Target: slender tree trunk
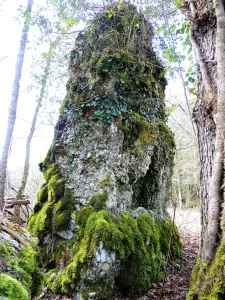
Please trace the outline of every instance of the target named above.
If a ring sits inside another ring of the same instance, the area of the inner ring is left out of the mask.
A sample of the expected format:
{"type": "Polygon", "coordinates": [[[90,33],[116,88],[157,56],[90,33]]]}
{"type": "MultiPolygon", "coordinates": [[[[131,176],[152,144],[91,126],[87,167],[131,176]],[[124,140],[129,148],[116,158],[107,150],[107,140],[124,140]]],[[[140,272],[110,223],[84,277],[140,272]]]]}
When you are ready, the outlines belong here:
{"type": "Polygon", "coordinates": [[[179,207],[181,210],[182,206],[182,184],[181,180],[180,167],[180,157],[179,152],[177,149],[176,158],[176,162],[177,178],[177,187],[178,197],[179,207]]]}
{"type": "MultiPolygon", "coordinates": [[[[41,83],[41,88],[40,93],[35,111],[34,113],[29,135],[26,142],[26,153],[24,166],[22,179],[20,187],[18,191],[17,198],[18,200],[22,198],[26,185],[29,173],[30,155],[30,151],[31,143],[35,129],[38,116],[40,108],[41,108],[45,94],[46,87],[49,75],[49,74],[53,51],[55,47],[58,43],[60,39],[61,38],[57,38],[57,40],[50,45],[48,54],[47,55],[46,63],[41,83]]],[[[20,223],[20,206],[15,206],[14,211],[14,221],[20,223]]]]}
{"type": "Polygon", "coordinates": [[[186,203],[189,208],[191,198],[190,187],[190,175],[189,170],[187,170],[186,177],[186,203]]]}
{"type": "Polygon", "coordinates": [[[11,101],[9,109],[7,130],[2,154],[0,164],[0,211],[2,211],[4,206],[4,191],[5,187],[6,175],[10,145],[12,138],[16,117],[19,92],[20,86],[20,82],[22,71],[25,53],[26,46],[28,35],[30,23],[31,13],[33,4],[33,0],[28,0],[25,16],[25,20],[22,31],[20,42],[19,52],[17,57],[15,73],[12,90],[11,101]]]}
{"type": "Polygon", "coordinates": [[[182,209],[182,194],[181,189],[180,174],[178,166],[177,169],[177,181],[178,195],[179,208],[182,209]]]}

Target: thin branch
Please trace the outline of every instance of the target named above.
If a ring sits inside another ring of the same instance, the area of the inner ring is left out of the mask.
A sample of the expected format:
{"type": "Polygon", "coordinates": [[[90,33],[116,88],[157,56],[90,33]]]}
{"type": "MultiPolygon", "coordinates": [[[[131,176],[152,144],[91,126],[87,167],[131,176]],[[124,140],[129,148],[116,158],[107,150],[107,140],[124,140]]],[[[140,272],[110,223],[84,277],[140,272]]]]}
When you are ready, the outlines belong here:
{"type": "Polygon", "coordinates": [[[23,245],[23,246],[27,246],[28,244],[18,233],[10,229],[6,226],[2,224],[0,224],[1,225],[1,229],[6,232],[10,234],[13,237],[19,241],[19,243],[23,245]]]}
{"type": "Polygon", "coordinates": [[[5,56],[0,59],[0,63],[6,58],[9,56],[5,56]]]}

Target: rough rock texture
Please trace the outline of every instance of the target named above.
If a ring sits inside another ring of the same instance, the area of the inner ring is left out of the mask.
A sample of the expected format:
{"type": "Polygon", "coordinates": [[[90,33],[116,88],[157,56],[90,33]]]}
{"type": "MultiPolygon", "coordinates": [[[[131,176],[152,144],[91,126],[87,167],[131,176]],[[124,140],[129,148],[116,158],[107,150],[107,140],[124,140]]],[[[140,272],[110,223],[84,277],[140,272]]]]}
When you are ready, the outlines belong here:
{"type": "Polygon", "coordinates": [[[163,69],[151,46],[152,31],[151,27],[141,14],[131,5],[125,4],[109,8],[104,12],[96,16],[88,29],[77,37],[75,50],[71,54],[70,77],[67,87],[68,92],[60,111],[59,121],[56,126],[54,140],[46,158],[40,166],[46,180],[38,195],[38,200],[34,208],[34,215],[30,218],[29,229],[39,237],[45,267],[48,271],[46,278],[47,285],[54,291],[71,295],[81,295],[82,299],[108,299],[114,294],[141,294],[148,290],[152,282],[162,279],[163,266],[169,247],[171,233],[173,237],[171,247],[171,260],[180,255],[180,246],[179,237],[176,229],[166,215],[166,204],[170,196],[171,170],[175,146],[173,136],[166,124],[166,117],[163,99],[165,84],[163,69]]]}

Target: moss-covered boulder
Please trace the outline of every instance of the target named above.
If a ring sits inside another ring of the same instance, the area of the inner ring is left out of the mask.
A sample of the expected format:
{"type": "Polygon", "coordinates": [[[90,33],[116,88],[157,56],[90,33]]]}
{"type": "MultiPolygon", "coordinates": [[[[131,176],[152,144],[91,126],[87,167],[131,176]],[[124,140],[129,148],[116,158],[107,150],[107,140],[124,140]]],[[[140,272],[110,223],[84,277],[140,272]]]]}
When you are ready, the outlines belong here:
{"type": "Polygon", "coordinates": [[[0,294],[0,298],[12,300],[18,300],[16,299],[26,300],[30,299],[30,296],[35,296],[39,294],[43,279],[43,275],[38,266],[37,259],[38,254],[37,243],[37,239],[31,237],[29,233],[24,228],[13,228],[11,224],[7,222],[3,223],[6,225],[0,225],[0,294]]]}
{"type": "Polygon", "coordinates": [[[57,293],[66,293],[73,296],[77,294],[82,295],[83,299],[108,299],[115,294],[132,294],[137,295],[146,292],[153,282],[161,279],[166,255],[168,251],[170,236],[173,235],[171,254],[171,260],[179,256],[181,250],[178,234],[167,217],[166,206],[170,198],[171,173],[175,146],[173,135],[167,126],[164,99],[164,90],[166,82],[163,68],[151,46],[152,30],[151,26],[132,4],[121,4],[111,7],[96,16],[87,29],[77,36],[75,48],[71,53],[70,70],[70,78],[67,85],[67,95],[61,108],[53,142],[44,161],[39,165],[47,181],[39,192],[33,215],[30,219],[29,228],[39,239],[44,266],[48,272],[45,283],[57,293]]]}

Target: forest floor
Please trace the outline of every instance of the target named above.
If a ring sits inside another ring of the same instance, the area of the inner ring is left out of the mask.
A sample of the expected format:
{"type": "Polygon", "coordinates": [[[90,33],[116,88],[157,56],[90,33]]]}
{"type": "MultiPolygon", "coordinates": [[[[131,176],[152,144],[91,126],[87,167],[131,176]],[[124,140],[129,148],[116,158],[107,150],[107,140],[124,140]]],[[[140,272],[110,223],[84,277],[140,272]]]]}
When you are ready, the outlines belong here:
{"type": "MultiPolygon", "coordinates": [[[[175,216],[175,222],[180,231],[183,248],[182,254],[181,258],[174,266],[168,265],[167,269],[165,273],[165,279],[163,283],[153,284],[152,288],[143,296],[138,298],[126,297],[115,297],[114,300],[185,300],[189,287],[189,283],[192,271],[197,257],[199,245],[200,223],[200,212],[196,209],[183,210],[177,209],[175,216]]],[[[45,290],[39,298],[44,300],[48,299],[61,300],[76,300],[78,299],[65,296],[54,295],[49,291],[45,290]]],[[[173,210],[169,208],[169,212],[172,218],[173,216],[173,210]]]]}

